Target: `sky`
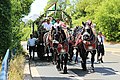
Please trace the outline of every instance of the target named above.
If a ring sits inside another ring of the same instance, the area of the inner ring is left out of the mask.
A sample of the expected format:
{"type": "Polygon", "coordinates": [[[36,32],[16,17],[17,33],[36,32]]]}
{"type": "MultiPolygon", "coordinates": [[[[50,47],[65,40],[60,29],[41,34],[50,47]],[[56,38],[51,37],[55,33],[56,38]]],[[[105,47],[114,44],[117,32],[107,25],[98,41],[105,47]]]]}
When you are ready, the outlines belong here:
{"type": "Polygon", "coordinates": [[[49,0],[35,0],[31,5],[30,9],[30,13],[27,15],[23,17],[25,18],[22,18],[22,21],[26,23],[27,21],[31,19],[33,21],[34,21],[40,16],[40,12],[43,12],[46,5],[47,5],[47,1],[49,0]]]}
{"type": "MultiPolygon", "coordinates": [[[[49,0],[36,0],[31,4],[30,11],[28,15],[24,16],[22,19],[23,22],[27,23],[29,20],[35,21],[40,16],[40,12],[44,12],[44,8],[45,8],[45,6],[47,5],[47,3],[49,0]]],[[[73,0],[70,0],[72,2],[73,0]]],[[[62,1],[62,0],[61,0],[62,1]]],[[[63,1],[64,1],[64,0],[63,1]]]]}

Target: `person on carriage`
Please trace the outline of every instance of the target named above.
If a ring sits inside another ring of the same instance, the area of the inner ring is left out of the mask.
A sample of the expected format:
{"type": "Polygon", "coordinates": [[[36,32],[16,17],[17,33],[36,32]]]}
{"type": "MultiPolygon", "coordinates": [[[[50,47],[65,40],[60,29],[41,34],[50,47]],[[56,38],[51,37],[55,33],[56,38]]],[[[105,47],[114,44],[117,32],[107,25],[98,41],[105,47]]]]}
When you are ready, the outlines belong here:
{"type": "Polygon", "coordinates": [[[57,28],[58,26],[62,26],[61,25],[60,19],[57,19],[55,25],[54,23],[54,28],[57,28]]]}
{"type": "Polygon", "coordinates": [[[67,29],[68,27],[67,23],[65,22],[61,22],[61,26],[63,29],[67,29]]]}
{"type": "Polygon", "coordinates": [[[48,18],[50,19],[50,22],[53,26],[56,22],[56,21],[53,17],[48,18]]]}
{"type": "Polygon", "coordinates": [[[99,31],[98,34],[98,40],[97,53],[98,53],[97,58],[97,62],[100,62],[100,60],[102,64],[103,62],[103,57],[105,52],[104,49],[104,36],[103,36],[101,31],[99,31]],[[100,58],[100,56],[101,56],[101,57],[100,58]]]}
{"type": "Polygon", "coordinates": [[[50,31],[50,29],[51,29],[53,25],[51,24],[49,19],[47,19],[47,21],[43,23],[44,30],[45,29],[47,30],[45,31],[50,31]]]}

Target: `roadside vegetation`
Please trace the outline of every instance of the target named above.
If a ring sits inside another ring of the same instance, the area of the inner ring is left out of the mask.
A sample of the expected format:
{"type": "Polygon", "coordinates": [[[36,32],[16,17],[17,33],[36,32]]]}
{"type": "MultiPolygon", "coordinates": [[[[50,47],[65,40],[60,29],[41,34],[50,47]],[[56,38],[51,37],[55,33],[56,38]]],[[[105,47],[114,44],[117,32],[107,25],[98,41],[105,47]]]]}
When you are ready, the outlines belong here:
{"type": "Polygon", "coordinates": [[[24,68],[25,56],[21,53],[18,54],[20,55],[16,55],[12,60],[11,58],[9,69],[8,73],[9,71],[8,75],[9,73],[8,77],[8,80],[23,80],[24,76],[23,72],[24,74],[24,68]]]}
{"type": "Polygon", "coordinates": [[[54,3],[57,2],[58,6],[57,4],[57,9],[60,9],[60,7],[59,5],[64,6],[61,9],[64,10],[72,17],[73,27],[77,26],[81,26],[82,21],[84,21],[84,22],[90,19],[91,21],[92,19],[92,22],[96,24],[96,30],[98,31],[102,31],[105,36],[107,41],[112,42],[110,41],[116,42],[120,42],[120,3],[119,5],[120,1],[120,0],[65,0],[65,2],[59,2],[59,0],[49,0],[47,5],[45,9],[45,11],[51,6],[50,3],[54,3]]]}
{"type": "Polygon", "coordinates": [[[22,31],[28,32],[27,31],[29,32],[25,35],[28,35],[30,31],[30,28],[23,25],[24,24],[21,20],[24,16],[22,15],[28,15],[28,14],[30,11],[30,7],[31,3],[35,0],[1,0],[0,3],[0,37],[1,35],[0,42],[0,60],[2,63],[2,60],[4,57],[7,50],[8,49],[10,49],[10,51],[13,51],[13,49],[16,49],[16,52],[15,57],[10,60],[9,76],[9,80],[23,80],[23,74],[24,62],[25,58],[23,54],[22,53],[22,47],[20,43],[21,41],[22,36],[23,38],[23,34],[26,34],[22,31]],[[27,28],[29,29],[26,29],[27,28]]]}

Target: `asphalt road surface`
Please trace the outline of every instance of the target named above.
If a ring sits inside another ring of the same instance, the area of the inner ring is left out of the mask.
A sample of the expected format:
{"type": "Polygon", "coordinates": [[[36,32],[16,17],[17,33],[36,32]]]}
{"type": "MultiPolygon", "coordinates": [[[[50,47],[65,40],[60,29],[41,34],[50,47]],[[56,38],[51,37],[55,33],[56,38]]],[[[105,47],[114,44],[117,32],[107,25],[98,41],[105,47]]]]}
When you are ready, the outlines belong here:
{"type": "MultiPolygon", "coordinates": [[[[120,44],[105,44],[105,50],[104,63],[97,63],[95,58],[95,72],[90,72],[91,68],[90,70],[90,57],[91,57],[89,53],[89,59],[87,59],[87,67],[88,71],[82,71],[81,65],[80,62],[80,58],[79,56],[78,62],[79,63],[75,64],[74,59],[75,55],[74,54],[73,60],[72,62],[68,62],[68,72],[67,74],[63,74],[63,72],[56,69],[56,65],[53,65],[52,62],[42,61],[37,58],[37,54],[36,53],[36,57],[34,61],[32,60],[28,61],[30,60],[26,59],[26,63],[25,67],[24,72],[25,75],[24,80],[120,80],[120,47],[119,49],[120,45],[120,44]]],[[[23,42],[22,44],[24,49],[26,49],[26,42],[23,42]]]]}

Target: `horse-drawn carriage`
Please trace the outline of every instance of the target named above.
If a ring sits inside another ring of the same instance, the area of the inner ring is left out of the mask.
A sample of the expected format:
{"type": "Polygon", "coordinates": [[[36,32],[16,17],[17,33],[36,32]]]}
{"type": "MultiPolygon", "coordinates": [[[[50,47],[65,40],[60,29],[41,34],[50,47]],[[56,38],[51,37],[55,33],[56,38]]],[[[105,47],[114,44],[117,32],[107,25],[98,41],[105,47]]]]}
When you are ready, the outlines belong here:
{"type": "MultiPolygon", "coordinates": [[[[63,69],[63,64],[65,65],[64,69],[64,73],[67,73],[67,68],[66,64],[67,66],[68,57],[70,54],[70,61],[72,60],[73,54],[73,46],[78,47],[78,51],[76,52],[80,52],[80,57],[82,58],[82,62],[81,60],[83,70],[86,70],[86,60],[88,52],[91,52],[92,54],[92,60],[91,58],[92,67],[94,68],[93,64],[94,62],[94,58],[96,51],[96,43],[97,43],[95,35],[93,34],[90,27],[85,23],[83,23],[84,28],[80,29],[80,30],[84,30],[79,32],[79,29],[77,32],[78,32],[74,37],[74,33],[76,33],[75,31],[71,36],[71,32],[69,35],[69,30],[66,29],[66,30],[61,29],[56,32],[56,29],[52,28],[53,29],[49,31],[45,31],[43,28],[39,28],[38,31],[39,34],[37,44],[37,49],[38,57],[41,59],[43,59],[45,55],[46,54],[47,54],[47,58],[48,60],[52,60],[53,62],[53,63],[57,64],[57,68],[60,70],[63,69]],[[89,31],[86,30],[88,30],[87,27],[89,28],[89,31]],[[51,54],[51,55],[49,54],[50,52],[51,54]]],[[[70,20],[69,21],[71,25],[72,22],[71,17],[69,16],[68,16],[70,20]]],[[[64,11],[62,12],[66,14],[64,11]]],[[[38,27],[42,27],[41,25],[38,27]]],[[[38,21],[39,23],[39,20],[38,21]]]]}
{"type": "Polygon", "coordinates": [[[67,74],[67,62],[69,58],[69,54],[70,55],[70,59],[72,59],[73,55],[73,47],[71,49],[71,46],[77,47],[79,49],[77,49],[80,54],[81,60],[82,58],[81,63],[81,65],[83,69],[83,70],[87,70],[86,65],[86,61],[88,53],[90,52],[92,56],[91,57],[91,67],[94,72],[94,63],[95,57],[97,46],[97,38],[93,32],[91,27],[87,23],[83,23],[83,28],[80,28],[77,32],[69,33],[70,30],[68,29],[65,30],[60,27],[59,26],[56,33],[56,29],[54,27],[49,31],[43,31],[45,30],[41,28],[39,34],[37,46],[37,50],[38,56],[39,58],[43,59],[45,54],[47,54],[47,59],[53,61],[54,64],[58,64],[56,66],[58,70],[63,70],[65,74],[66,72],[67,74]],[[76,35],[73,34],[76,33],[76,35]],[[48,54],[51,53],[51,55],[48,54]],[[64,64],[64,69],[63,67],[64,64]]]}

